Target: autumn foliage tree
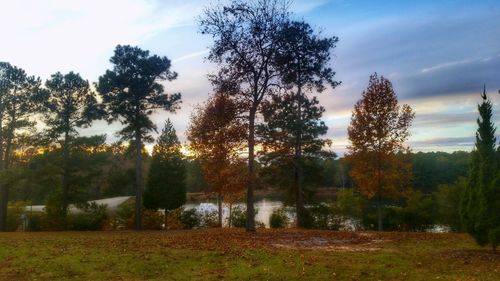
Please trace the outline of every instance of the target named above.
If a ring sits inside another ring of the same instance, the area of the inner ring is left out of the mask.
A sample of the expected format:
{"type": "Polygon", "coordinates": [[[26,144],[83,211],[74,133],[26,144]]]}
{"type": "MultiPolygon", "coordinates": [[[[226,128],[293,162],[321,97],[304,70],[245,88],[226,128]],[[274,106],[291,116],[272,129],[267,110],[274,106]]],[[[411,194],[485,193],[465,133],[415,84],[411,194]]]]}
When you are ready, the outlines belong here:
{"type": "Polygon", "coordinates": [[[406,104],[402,106],[398,105],[398,100],[390,81],[375,73],[370,78],[368,88],[363,92],[362,97],[355,105],[348,131],[349,144],[346,159],[352,166],[350,173],[360,193],[370,199],[375,199],[377,209],[378,229],[382,231],[382,204],[384,198],[392,198],[401,196],[411,183],[412,173],[409,148],[404,146],[404,143],[410,135],[409,128],[415,115],[410,106],[406,104]]]}
{"type": "Polygon", "coordinates": [[[229,95],[222,93],[217,93],[209,99],[204,106],[200,108],[193,114],[188,132],[189,148],[200,161],[202,170],[210,192],[216,193],[218,199],[219,223],[222,227],[222,202],[226,199],[231,202],[241,196],[246,178],[245,166],[241,155],[244,149],[246,134],[246,125],[243,120],[239,117],[239,110],[238,105],[229,95]]]}

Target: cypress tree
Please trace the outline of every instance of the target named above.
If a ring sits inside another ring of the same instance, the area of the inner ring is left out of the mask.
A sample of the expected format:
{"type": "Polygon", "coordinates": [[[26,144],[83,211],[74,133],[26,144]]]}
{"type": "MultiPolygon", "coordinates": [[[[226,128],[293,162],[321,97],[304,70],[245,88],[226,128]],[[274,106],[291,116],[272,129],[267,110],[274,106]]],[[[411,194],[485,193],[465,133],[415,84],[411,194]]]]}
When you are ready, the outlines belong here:
{"type": "Polygon", "coordinates": [[[481,95],[482,103],[478,105],[478,109],[480,117],[477,119],[478,129],[476,133],[476,140],[475,149],[472,154],[469,178],[462,201],[461,208],[461,215],[463,223],[466,229],[474,238],[481,247],[490,243],[494,251],[500,240],[500,192],[498,176],[499,172],[499,166],[497,154],[495,133],[496,129],[492,120],[492,104],[487,96],[485,89],[481,95]]]}
{"type": "Polygon", "coordinates": [[[185,177],[186,173],[181,151],[180,150],[181,146],[171,121],[167,120],[161,134],[158,139],[156,144],[153,149],[152,158],[146,189],[144,193],[144,206],[149,209],[165,209],[165,215],[171,210],[181,207],[186,201],[185,177]]]}

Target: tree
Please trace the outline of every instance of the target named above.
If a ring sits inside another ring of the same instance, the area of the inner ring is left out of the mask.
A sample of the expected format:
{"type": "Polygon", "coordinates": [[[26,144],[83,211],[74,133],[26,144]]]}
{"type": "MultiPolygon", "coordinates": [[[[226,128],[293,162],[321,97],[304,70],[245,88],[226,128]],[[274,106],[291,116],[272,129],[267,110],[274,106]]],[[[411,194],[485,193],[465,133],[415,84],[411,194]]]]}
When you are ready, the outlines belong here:
{"type": "Polygon", "coordinates": [[[218,201],[218,223],[222,227],[222,203],[225,198],[232,203],[237,200],[243,185],[243,179],[246,174],[242,169],[242,160],[240,155],[244,147],[244,141],[246,137],[246,125],[241,118],[238,118],[239,112],[238,104],[228,95],[223,93],[217,93],[210,98],[204,106],[200,108],[193,114],[188,132],[189,148],[200,162],[202,170],[210,192],[216,192],[218,201]]]}
{"type": "Polygon", "coordinates": [[[247,217],[246,227],[247,231],[255,231],[254,189],[256,185],[255,158],[255,121],[262,101],[268,97],[274,87],[278,75],[275,67],[274,58],[279,47],[279,32],[287,21],[289,16],[288,9],[289,1],[267,0],[254,0],[250,1],[232,0],[230,4],[224,6],[220,5],[212,8],[207,8],[199,22],[202,33],[211,35],[214,41],[207,59],[219,65],[220,69],[217,75],[213,75],[211,79],[216,88],[222,92],[234,93],[245,110],[248,120],[248,168],[247,191],[247,217]]]}
{"type": "MultiPolygon", "coordinates": [[[[263,148],[260,154],[263,166],[274,170],[282,169],[281,173],[284,178],[283,184],[290,187],[294,192],[295,203],[297,211],[297,226],[302,227],[306,226],[304,210],[304,169],[318,159],[335,158],[335,153],[325,150],[325,146],[330,145],[331,141],[319,137],[326,134],[328,128],[321,119],[324,108],[318,105],[318,99],[301,96],[299,103],[295,94],[285,94],[281,96],[274,95],[271,102],[264,102],[263,113],[265,123],[258,126],[257,134],[261,137],[263,148]],[[300,118],[296,115],[300,110],[300,118]]],[[[318,175],[314,178],[319,179],[319,169],[315,169],[318,175]]],[[[276,181],[277,176],[273,176],[271,180],[276,181]]]]}
{"type": "Polygon", "coordinates": [[[349,144],[346,159],[352,166],[350,173],[360,193],[370,199],[376,199],[378,225],[378,229],[382,231],[382,198],[399,197],[410,184],[411,176],[411,162],[409,149],[403,146],[404,142],[410,135],[409,128],[415,115],[409,105],[399,106],[397,97],[390,81],[382,76],[379,78],[376,73],[371,76],[367,90],[362,93],[362,97],[355,105],[348,131],[349,144]]]}
{"type": "Polygon", "coordinates": [[[72,163],[70,161],[73,142],[78,133],[77,129],[89,127],[93,120],[101,118],[103,113],[101,106],[97,103],[96,94],[90,88],[88,81],[84,80],[79,74],[72,72],[63,75],[57,71],[45,84],[45,90],[39,97],[40,101],[43,105],[44,109],[44,121],[47,127],[47,134],[49,138],[57,141],[60,145],[62,153],[62,164],[63,168],[62,183],[62,201],[61,212],[65,217],[69,205],[70,173],[72,163]]]}
{"type": "Polygon", "coordinates": [[[136,163],[135,168],[136,180],[135,229],[140,230],[142,226],[141,219],[143,179],[142,172],[142,148],[144,142],[152,142],[150,132],[156,130],[156,126],[149,117],[156,110],[161,109],[172,112],[178,109],[181,98],[181,93],[169,94],[165,93],[164,87],[159,81],[171,81],[177,78],[177,73],[170,71],[171,62],[168,58],[155,55],[150,55],[148,51],[136,47],[118,45],[113,56],[109,61],[114,65],[112,70],[107,70],[105,74],[99,78],[97,89],[101,94],[105,105],[110,116],[109,122],[119,120],[125,126],[119,133],[123,139],[134,140],[136,153],[136,163]]]}
{"type": "Polygon", "coordinates": [[[466,230],[471,234],[479,245],[483,246],[490,243],[494,251],[500,242],[500,182],[496,178],[499,172],[499,165],[497,155],[496,140],[495,135],[496,129],[492,120],[492,104],[487,96],[485,87],[481,95],[482,103],[478,105],[478,109],[480,117],[477,119],[478,129],[476,133],[476,138],[475,149],[472,154],[469,176],[462,201],[460,210],[462,221],[466,230]]]}
{"type": "MultiPolygon", "coordinates": [[[[35,123],[32,118],[38,107],[33,98],[38,91],[41,84],[40,79],[33,76],[28,76],[24,70],[5,62],[0,62],[0,172],[9,169],[12,163],[12,157],[17,137],[18,139],[17,131],[20,129],[33,127],[35,123]]],[[[5,182],[0,185],[0,231],[6,230],[6,223],[9,192],[9,187],[5,182]]]]}
{"type": "Polygon", "coordinates": [[[144,193],[144,206],[149,209],[158,209],[160,208],[165,210],[165,224],[167,220],[168,211],[176,209],[182,206],[186,201],[186,188],[185,184],[186,174],[186,168],[183,161],[183,157],[181,151],[181,146],[172,123],[168,118],[158,139],[156,144],[153,149],[152,157],[146,189],[144,193]]]}
{"type": "Polygon", "coordinates": [[[266,122],[264,131],[270,135],[263,137],[268,146],[274,143],[279,143],[290,147],[289,151],[293,153],[293,174],[297,214],[297,224],[300,228],[305,225],[303,220],[304,204],[303,184],[304,179],[303,152],[307,153],[309,158],[314,156],[322,151],[322,146],[328,142],[317,137],[326,134],[327,128],[324,123],[319,121],[324,110],[322,107],[317,107],[318,101],[314,98],[309,100],[305,94],[314,90],[318,92],[323,92],[328,84],[334,89],[339,83],[333,80],[335,73],[328,65],[331,59],[331,52],[338,41],[338,37],[322,38],[316,34],[308,23],[296,21],[286,22],[279,34],[279,47],[274,58],[282,84],[287,91],[282,96],[276,95],[272,98],[274,105],[263,103],[272,109],[263,114],[266,122]],[[283,109],[279,110],[280,105],[283,109]]]}

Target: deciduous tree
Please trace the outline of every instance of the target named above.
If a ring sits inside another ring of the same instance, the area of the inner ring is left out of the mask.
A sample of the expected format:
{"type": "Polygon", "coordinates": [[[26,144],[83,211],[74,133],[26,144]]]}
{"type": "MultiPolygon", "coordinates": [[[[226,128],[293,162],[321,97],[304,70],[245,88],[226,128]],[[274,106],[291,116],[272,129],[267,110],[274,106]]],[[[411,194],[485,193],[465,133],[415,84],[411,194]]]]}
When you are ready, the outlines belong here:
{"type": "Polygon", "coordinates": [[[246,137],[246,125],[239,116],[239,109],[237,104],[229,95],[222,93],[217,93],[209,99],[205,105],[197,110],[196,114],[193,114],[188,132],[188,139],[190,142],[190,149],[199,160],[201,164],[202,170],[210,192],[216,192],[218,199],[219,221],[219,225],[222,226],[222,203],[225,197],[232,202],[236,200],[235,196],[239,195],[244,185],[244,178],[247,174],[241,169],[243,168],[241,155],[244,148],[244,141],[246,137]]]}
{"type": "Polygon", "coordinates": [[[214,42],[210,49],[208,59],[219,65],[219,72],[212,76],[212,81],[218,90],[234,93],[243,105],[248,118],[248,168],[247,191],[247,220],[246,227],[247,231],[255,231],[254,189],[256,185],[255,158],[255,128],[256,118],[260,108],[261,102],[269,96],[278,76],[275,66],[274,59],[279,46],[278,42],[279,38],[278,34],[288,20],[289,14],[288,9],[289,1],[269,0],[253,0],[249,1],[237,0],[232,0],[229,4],[216,6],[206,9],[200,21],[201,32],[212,36],[214,42]]]}
{"type": "Polygon", "coordinates": [[[367,90],[363,92],[362,97],[355,105],[348,131],[349,144],[346,159],[352,166],[350,173],[360,193],[370,199],[375,198],[377,207],[378,229],[382,231],[382,198],[401,196],[410,185],[412,175],[409,148],[403,146],[410,134],[409,128],[415,115],[409,105],[399,106],[397,96],[393,89],[391,82],[382,76],[380,78],[376,73],[371,76],[367,90]]]}

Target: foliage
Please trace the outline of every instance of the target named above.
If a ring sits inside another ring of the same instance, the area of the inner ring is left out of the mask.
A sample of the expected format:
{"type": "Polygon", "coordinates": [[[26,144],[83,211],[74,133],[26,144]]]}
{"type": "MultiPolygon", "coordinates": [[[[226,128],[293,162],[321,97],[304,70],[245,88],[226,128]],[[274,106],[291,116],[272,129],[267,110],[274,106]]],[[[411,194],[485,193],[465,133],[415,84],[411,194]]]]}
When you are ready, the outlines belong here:
{"type": "Polygon", "coordinates": [[[342,228],[347,229],[349,224],[355,228],[354,230],[360,228],[360,223],[363,217],[364,208],[366,204],[366,200],[361,196],[352,188],[347,188],[343,189],[338,189],[335,200],[333,203],[333,212],[336,216],[340,217],[342,228]]]}
{"type": "Polygon", "coordinates": [[[278,209],[274,210],[271,215],[269,221],[271,229],[272,228],[284,228],[288,226],[290,222],[286,211],[283,207],[278,209]]]}
{"type": "Polygon", "coordinates": [[[166,211],[176,209],[182,206],[186,201],[185,178],[186,172],[180,149],[180,143],[170,120],[167,120],[160,136],[156,144],[153,149],[152,161],[150,166],[147,187],[144,193],[144,206],[149,209],[156,210],[160,208],[166,211]]]}
{"type": "Polygon", "coordinates": [[[411,176],[411,165],[409,149],[404,147],[403,143],[410,135],[409,128],[414,117],[412,110],[409,105],[399,106],[397,97],[390,81],[381,76],[380,79],[376,73],[371,76],[367,90],[363,92],[362,97],[355,105],[348,130],[349,144],[346,159],[352,166],[350,173],[360,193],[368,198],[377,198],[378,228],[382,231],[382,197],[400,197],[410,185],[411,176]]]}
{"type": "Polygon", "coordinates": [[[135,171],[136,175],[136,184],[135,229],[141,229],[142,191],[143,187],[141,150],[144,142],[151,142],[150,132],[157,129],[149,116],[156,110],[161,109],[173,112],[177,109],[181,99],[180,93],[170,95],[164,92],[164,86],[159,82],[167,80],[171,81],[177,78],[177,73],[170,71],[171,62],[168,58],[155,55],[150,56],[149,52],[136,47],[118,45],[115,49],[114,56],[109,60],[113,65],[113,70],[107,70],[105,74],[99,78],[97,89],[101,94],[108,113],[110,122],[118,120],[125,126],[119,133],[123,139],[135,141],[136,157],[135,171]]]}

